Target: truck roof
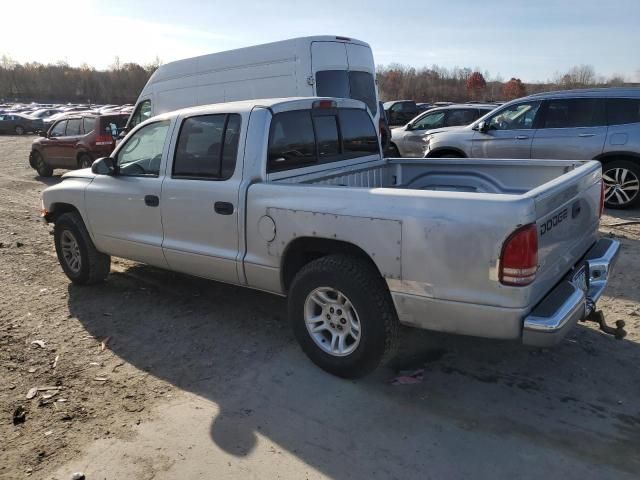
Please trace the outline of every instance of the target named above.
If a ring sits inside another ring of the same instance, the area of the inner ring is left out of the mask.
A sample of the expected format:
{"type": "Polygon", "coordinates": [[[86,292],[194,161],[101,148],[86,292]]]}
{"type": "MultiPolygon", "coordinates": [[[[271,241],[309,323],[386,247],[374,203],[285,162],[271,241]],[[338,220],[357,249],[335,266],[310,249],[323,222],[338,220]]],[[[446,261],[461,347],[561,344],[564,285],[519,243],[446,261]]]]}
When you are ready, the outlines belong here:
{"type": "Polygon", "coordinates": [[[206,113],[216,113],[220,112],[229,113],[236,113],[249,112],[255,107],[260,107],[267,108],[276,113],[284,111],[308,109],[313,107],[314,102],[321,100],[335,101],[337,108],[349,108],[366,109],[364,102],[358,100],[341,98],[321,97],[291,97],[289,98],[277,98],[255,99],[190,107],[165,113],[153,118],[166,117],[183,114],[206,113]]]}

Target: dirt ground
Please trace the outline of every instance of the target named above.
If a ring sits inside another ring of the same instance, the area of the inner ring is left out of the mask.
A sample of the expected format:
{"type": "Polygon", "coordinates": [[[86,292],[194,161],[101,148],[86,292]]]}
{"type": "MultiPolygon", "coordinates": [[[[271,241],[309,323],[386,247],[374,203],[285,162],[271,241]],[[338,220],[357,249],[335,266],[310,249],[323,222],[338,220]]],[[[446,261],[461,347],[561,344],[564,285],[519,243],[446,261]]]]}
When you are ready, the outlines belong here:
{"type": "Polygon", "coordinates": [[[559,347],[548,351],[528,350],[517,344],[403,329],[398,358],[366,379],[350,382],[329,376],[312,365],[297,346],[285,322],[285,301],[274,296],[174,274],[114,258],[111,275],[105,285],[81,288],[70,284],[58,264],[49,227],[39,220],[40,192],[60,178],[41,179],[26,165],[31,137],[1,136],[0,151],[0,479],[69,479],[74,471],[84,471],[87,479],[266,478],[448,478],[638,478],[640,474],[640,229],[640,211],[605,214],[602,233],[622,239],[624,249],[611,284],[600,305],[609,321],[626,320],[628,337],[620,342],[589,325],[580,324],[559,347]],[[425,367],[424,380],[414,385],[391,385],[397,371],[425,367]]]}

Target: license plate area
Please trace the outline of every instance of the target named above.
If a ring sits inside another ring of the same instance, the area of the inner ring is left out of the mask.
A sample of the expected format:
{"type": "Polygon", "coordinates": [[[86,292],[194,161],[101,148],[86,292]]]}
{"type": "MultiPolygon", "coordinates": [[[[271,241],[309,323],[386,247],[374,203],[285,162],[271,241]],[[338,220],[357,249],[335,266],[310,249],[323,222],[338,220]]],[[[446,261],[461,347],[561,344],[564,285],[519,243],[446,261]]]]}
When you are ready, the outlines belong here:
{"type": "Polygon", "coordinates": [[[589,277],[586,263],[576,268],[570,276],[570,280],[573,285],[577,288],[581,289],[582,291],[587,292],[588,290],[589,277]]]}

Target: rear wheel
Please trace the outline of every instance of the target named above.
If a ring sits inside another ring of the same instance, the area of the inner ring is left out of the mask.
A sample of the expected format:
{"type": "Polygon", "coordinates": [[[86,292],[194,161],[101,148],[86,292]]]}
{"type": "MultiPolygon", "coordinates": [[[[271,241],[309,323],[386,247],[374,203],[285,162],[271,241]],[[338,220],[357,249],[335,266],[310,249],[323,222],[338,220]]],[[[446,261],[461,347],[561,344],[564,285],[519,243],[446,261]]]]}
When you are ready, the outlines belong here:
{"type": "Polygon", "coordinates": [[[41,153],[39,152],[33,152],[33,161],[36,170],[39,175],[43,177],[49,177],[53,174],[53,170],[45,161],[41,153]]]}
{"type": "Polygon", "coordinates": [[[54,230],[54,241],[59,262],[68,278],[76,284],[85,285],[100,283],[107,277],[110,269],[110,257],[98,251],[95,247],[78,212],[64,213],[56,220],[54,230]]]}
{"type": "Polygon", "coordinates": [[[625,209],[640,205],[640,167],[638,164],[628,160],[614,160],[603,165],[603,180],[605,184],[605,204],[608,208],[617,209],[625,209]]]}
{"type": "Polygon", "coordinates": [[[15,133],[18,135],[23,135],[25,132],[25,128],[19,125],[15,127],[15,133]]]}
{"type": "Polygon", "coordinates": [[[92,165],[93,161],[92,157],[88,154],[84,153],[79,156],[78,161],[78,167],[82,169],[86,168],[90,168],[92,165]]]}
{"type": "Polygon", "coordinates": [[[388,289],[374,266],[365,260],[357,257],[342,255],[330,255],[311,262],[300,270],[293,281],[289,294],[289,315],[296,338],[307,355],[316,365],[332,374],[345,378],[357,378],[369,373],[393,353],[398,330],[398,320],[388,289]]]}

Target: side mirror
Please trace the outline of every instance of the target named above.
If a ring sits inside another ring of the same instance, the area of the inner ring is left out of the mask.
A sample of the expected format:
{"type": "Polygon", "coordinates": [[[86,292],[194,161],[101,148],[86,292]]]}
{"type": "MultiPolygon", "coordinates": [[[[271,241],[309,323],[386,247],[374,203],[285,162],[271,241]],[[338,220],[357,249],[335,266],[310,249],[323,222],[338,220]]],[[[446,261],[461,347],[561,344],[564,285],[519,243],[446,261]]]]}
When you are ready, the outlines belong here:
{"type": "Polygon", "coordinates": [[[38,133],[39,136],[42,137],[46,138],[48,137],[47,133],[48,132],[44,130],[40,130],[38,133]]]}
{"type": "Polygon", "coordinates": [[[477,126],[477,130],[481,132],[481,133],[485,133],[488,132],[489,128],[489,123],[488,123],[485,121],[481,121],[477,126]]]}
{"type": "Polygon", "coordinates": [[[108,175],[112,176],[115,175],[116,167],[115,163],[113,158],[109,157],[100,158],[93,162],[91,169],[92,173],[100,175],[108,175]]]}
{"type": "Polygon", "coordinates": [[[413,125],[410,121],[409,123],[407,123],[405,130],[409,131],[413,129],[413,125]]]}

